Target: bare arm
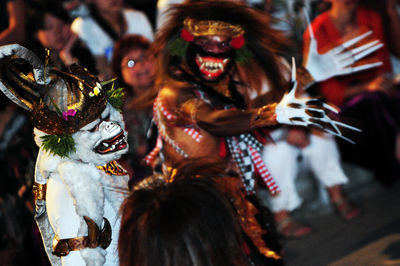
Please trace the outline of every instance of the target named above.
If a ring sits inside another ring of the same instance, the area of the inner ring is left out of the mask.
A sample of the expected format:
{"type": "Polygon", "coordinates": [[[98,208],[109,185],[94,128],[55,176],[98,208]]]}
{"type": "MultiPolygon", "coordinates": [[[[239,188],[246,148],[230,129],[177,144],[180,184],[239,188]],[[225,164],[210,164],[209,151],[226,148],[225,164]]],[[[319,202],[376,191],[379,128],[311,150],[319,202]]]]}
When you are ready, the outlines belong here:
{"type": "Polygon", "coordinates": [[[78,37],[77,35],[71,32],[66,33],[71,35],[70,36],[68,40],[68,41],[64,47],[59,53],[59,56],[60,58],[66,66],[69,66],[73,64],[74,63],[78,63],[71,53],[71,50],[78,37]]]}
{"type": "Polygon", "coordinates": [[[9,27],[0,33],[0,45],[3,45],[13,43],[20,43],[24,41],[25,37],[25,6],[23,0],[15,0],[7,3],[7,10],[9,17],[9,27]]]}
{"type": "Polygon", "coordinates": [[[400,33],[400,18],[396,10],[396,0],[388,0],[386,3],[386,12],[388,16],[389,26],[389,31],[388,29],[389,34],[388,39],[390,46],[390,50],[396,57],[400,58],[400,37],[399,39],[400,33]]]}
{"type": "Polygon", "coordinates": [[[112,78],[111,69],[107,61],[107,58],[103,55],[97,55],[99,56],[95,56],[95,58],[97,69],[99,74],[98,76],[101,81],[107,80],[112,78]]]}
{"type": "Polygon", "coordinates": [[[251,129],[275,125],[277,124],[275,112],[276,104],[266,105],[260,108],[247,110],[239,109],[231,109],[227,110],[221,109],[216,109],[205,101],[193,95],[190,88],[186,89],[167,88],[163,88],[160,93],[159,100],[159,109],[165,110],[163,117],[167,122],[176,126],[182,126],[195,124],[212,135],[221,136],[236,135],[250,131],[251,129]]]}
{"type": "Polygon", "coordinates": [[[345,92],[345,98],[350,98],[356,95],[366,91],[380,91],[389,92],[392,88],[392,79],[387,75],[383,74],[371,80],[363,82],[359,84],[347,86],[345,92]]]}
{"type": "Polygon", "coordinates": [[[197,105],[194,118],[198,126],[204,129],[214,135],[221,136],[232,135],[236,135],[248,132],[250,130],[256,128],[277,125],[275,110],[276,104],[265,105],[264,107],[250,110],[213,110],[207,103],[202,103],[197,105]]]}

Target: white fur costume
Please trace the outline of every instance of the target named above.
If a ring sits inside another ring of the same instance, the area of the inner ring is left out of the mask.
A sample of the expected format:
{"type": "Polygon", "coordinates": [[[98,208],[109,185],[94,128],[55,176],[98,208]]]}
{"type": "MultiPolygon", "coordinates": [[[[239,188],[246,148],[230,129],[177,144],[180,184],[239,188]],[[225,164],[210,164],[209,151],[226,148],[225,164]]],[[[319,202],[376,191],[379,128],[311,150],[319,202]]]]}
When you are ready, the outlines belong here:
{"type": "MultiPolygon", "coordinates": [[[[322,137],[315,134],[310,134],[309,138],[310,144],[306,147],[301,149],[286,142],[286,138],[277,138],[275,143],[271,143],[266,145],[263,150],[263,159],[282,192],[274,197],[270,197],[270,207],[273,212],[277,212],[282,210],[291,211],[299,207],[302,201],[297,191],[295,181],[299,168],[298,155],[302,155],[304,163],[310,168],[314,175],[324,186],[329,187],[341,184],[347,183],[348,179],[343,170],[340,163],[340,157],[336,143],[334,139],[331,135],[324,134],[322,137]]],[[[284,129],[278,129],[270,135],[274,138],[278,135],[285,135],[284,129]]]]}
{"type": "MultiPolygon", "coordinates": [[[[100,119],[92,122],[73,135],[76,145],[76,152],[70,155],[70,158],[63,158],[50,154],[42,149],[40,149],[36,165],[35,181],[42,184],[47,183],[46,204],[47,213],[42,213],[45,209],[39,210],[36,218],[48,253],[53,265],[119,265],[117,246],[120,220],[119,213],[119,208],[127,192],[127,186],[128,176],[111,176],[96,167],[104,165],[110,161],[119,158],[126,149],[107,155],[100,155],[94,152],[93,148],[104,135],[106,121],[100,122],[99,131],[92,132],[85,130],[91,128],[101,121],[100,119]],[[88,232],[87,225],[82,216],[88,216],[101,228],[104,217],[108,219],[112,227],[112,241],[109,247],[105,250],[99,247],[94,249],[88,248],[78,251],[71,251],[69,255],[59,258],[51,254],[53,239],[56,233],[59,239],[72,238],[79,236],[86,236],[88,232]]],[[[106,117],[110,112],[110,121],[114,121],[124,127],[121,114],[109,105],[101,116],[106,117]]],[[[38,146],[41,147],[41,137],[44,133],[35,128],[35,140],[38,146]]]]}
{"type": "Polygon", "coordinates": [[[87,72],[85,68],[75,65],[70,67],[71,73],[59,71],[44,64],[29,50],[16,44],[0,47],[0,90],[11,100],[29,112],[30,117],[35,127],[35,142],[40,148],[37,159],[35,173],[35,218],[38,224],[49,259],[53,265],[70,265],[74,266],[85,265],[119,265],[117,247],[120,221],[119,208],[128,191],[128,175],[115,161],[128,151],[127,136],[122,116],[113,106],[118,107],[122,96],[114,87],[101,86],[96,77],[87,72]],[[53,254],[54,249],[58,253],[59,257],[53,254]]]}

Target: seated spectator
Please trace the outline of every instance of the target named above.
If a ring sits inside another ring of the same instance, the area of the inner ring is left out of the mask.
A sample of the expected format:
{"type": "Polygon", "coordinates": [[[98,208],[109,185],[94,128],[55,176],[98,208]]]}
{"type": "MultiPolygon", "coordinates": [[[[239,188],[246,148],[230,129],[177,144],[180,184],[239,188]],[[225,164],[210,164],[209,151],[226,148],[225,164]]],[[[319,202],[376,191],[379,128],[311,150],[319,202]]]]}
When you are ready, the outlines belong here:
{"type": "Polygon", "coordinates": [[[45,48],[50,48],[50,54],[49,63],[53,66],[62,70],[67,70],[70,65],[76,63],[86,68],[91,72],[95,74],[97,73],[95,61],[89,50],[76,34],[71,31],[70,26],[71,20],[68,13],[58,1],[46,0],[38,0],[30,3],[28,17],[28,31],[30,35],[29,41],[27,46],[32,50],[43,60],[47,57],[45,48]]]}
{"type": "MultiPolygon", "coordinates": [[[[389,42],[384,34],[382,19],[375,11],[361,5],[360,1],[354,0],[350,1],[336,0],[331,0],[331,8],[317,17],[311,24],[319,52],[322,53],[334,46],[344,42],[353,36],[364,32],[372,31],[371,38],[380,40],[385,45],[366,60],[383,62],[381,66],[358,73],[345,76],[332,78],[316,85],[320,92],[326,97],[327,101],[337,105],[341,108],[340,117],[363,130],[363,132],[347,136],[356,142],[355,145],[339,141],[342,154],[344,160],[356,163],[369,169],[373,170],[378,180],[387,185],[391,184],[399,176],[400,148],[400,136],[399,132],[400,120],[400,101],[399,92],[393,89],[391,74],[392,70],[389,58],[389,42]]],[[[309,28],[304,35],[304,47],[309,47],[310,33],[309,28]]],[[[391,23],[399,22],[393,19],[391,23]]],[[[364,40],[368,42],[372,40],[364,40]]]]}
{"type": "Polygon", "coordinates": [[[114,44],[118,39],[127,34],[137,34],[142,35],[151,41],[153,40],[153,32],[152,27],[147,17],[143,12],[131,9],[127,9],[123,7],[123,0],[110,1],[108,0],[88,0],[90,15],[86,17],[79,17],[75,19],[72,25],[73,30],[87,45],[96,58],[97,63],[102,79],[106,79],[111,78],[111,70],[110,63],[112,56],[114,44]]]}
{"type": "Polygon", "coordinates": [[[340,155],[334,138],[324,133],[314,130],[310,132],[306,129],[297,127],[290,127],[276,130],[270,135],[274,138],[274,143],[270,143],[264,147],[263,154],[263,159],[281,189],[281,193],[274,197],[269,198],[269,206],[274,215],[277,228],[281,235],[285,237],[299,237],[307,234],[311,232],[312,228],[301,224],[292,219],[290,213],[300,206],[302,201],[297,190],[295,181],[299,171],[300,165],[299,157],[301,156],[303,164],[311,169],[314,176],[326,187],[332,204],[334,208],[343,219],[348,220],[355,218],[360,214],[360,210],[352,205],[345,196],[340,185],[347,183],[348,179],[341,166],[340,155]]]}
{"type": "Polygon", "coordinates": [[[146,53],[150,47],[150,41],[144,37],[139,35],[126,35],[116,42],[114,52],[112,63],[112,70],[120,86],[125,89],[125,103],[123,108],[124,116],[127,126],[128,132],[129,152],[126,156],[130,166],[133,170],[131,177],[137,181],[151,174],[153,170],[143,162],[144,157],[149,151],[149,142],[147,139],[147,133],[152,117],[152,102],[144,102],[143,97],[152,92],[154,80],[154,68],[153,59],[150,55],[146,53]]]}
{"type": "Polygon", "coordinates": [[[121,265],[139,265],[144,266],[157,265],[280,265],[282,261],[276,253],[266,247],[263,241],[259,238],[262,233],[258,224],[254,224],[254,206],[244,199],[244,196],[238,178],[220,175],[222,167],[217,167],[213,164],[194,164],[183,162],[182,166],[175,173],[172,177],[160,176],[153,176],[139,183],[122,205],[122,213],[120,234],[118,246],[121,265]],[[260,259],[260,253],[266,256],[260,259]],[[262,242],[254,241],[256,238],[262,242]],[[253,252],[257,253],[258,257],[253,252]]]}

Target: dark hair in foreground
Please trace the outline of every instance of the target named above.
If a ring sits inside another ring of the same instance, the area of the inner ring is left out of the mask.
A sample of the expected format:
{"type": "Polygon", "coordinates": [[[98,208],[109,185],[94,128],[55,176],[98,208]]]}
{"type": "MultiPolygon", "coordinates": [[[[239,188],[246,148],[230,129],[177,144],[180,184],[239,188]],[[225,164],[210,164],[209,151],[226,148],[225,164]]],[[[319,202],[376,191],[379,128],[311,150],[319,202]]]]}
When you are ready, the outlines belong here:
{"type": "Polygon", "coordinates": [[[212,180],[208,178],[204,171],[211,173],[213,167],[194,167],[189,164],[176,175],[173,182],[155,181],[143,188],[136,190],[127,198],[122,206],[122,217],[118,247],[120,259],[120,265],[160,266],[165,265],[171,266],[192,265],[206,266],[210,265],[248,265],[248,261],[241,248],[243,241],[239,224],[236,219],[231,205],[212,180]]]}

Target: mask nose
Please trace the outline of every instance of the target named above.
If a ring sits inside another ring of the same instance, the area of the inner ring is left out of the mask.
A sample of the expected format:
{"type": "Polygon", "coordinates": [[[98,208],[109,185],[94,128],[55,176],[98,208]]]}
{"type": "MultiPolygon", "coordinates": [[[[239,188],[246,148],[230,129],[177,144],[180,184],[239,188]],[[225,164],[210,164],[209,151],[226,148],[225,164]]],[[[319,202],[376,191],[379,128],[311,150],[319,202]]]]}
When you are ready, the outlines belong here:
{"type": "Polygon", "coordinates": [[[121,131],[121,129],[120,125],[114,122],[110,121],[104,121],[100,124],[99,128],[103,137],[107,137],[116,135],[117,134],[121,131]]]}
{"type": "Polygon", "coordinates": [[[203,49],[208,52],[217,54],[220,53],[225,52],[225,49],[221,48],[219,43],[217,42],[211,42],[207,43],[207,44],[203,46],[203,49]]]}

